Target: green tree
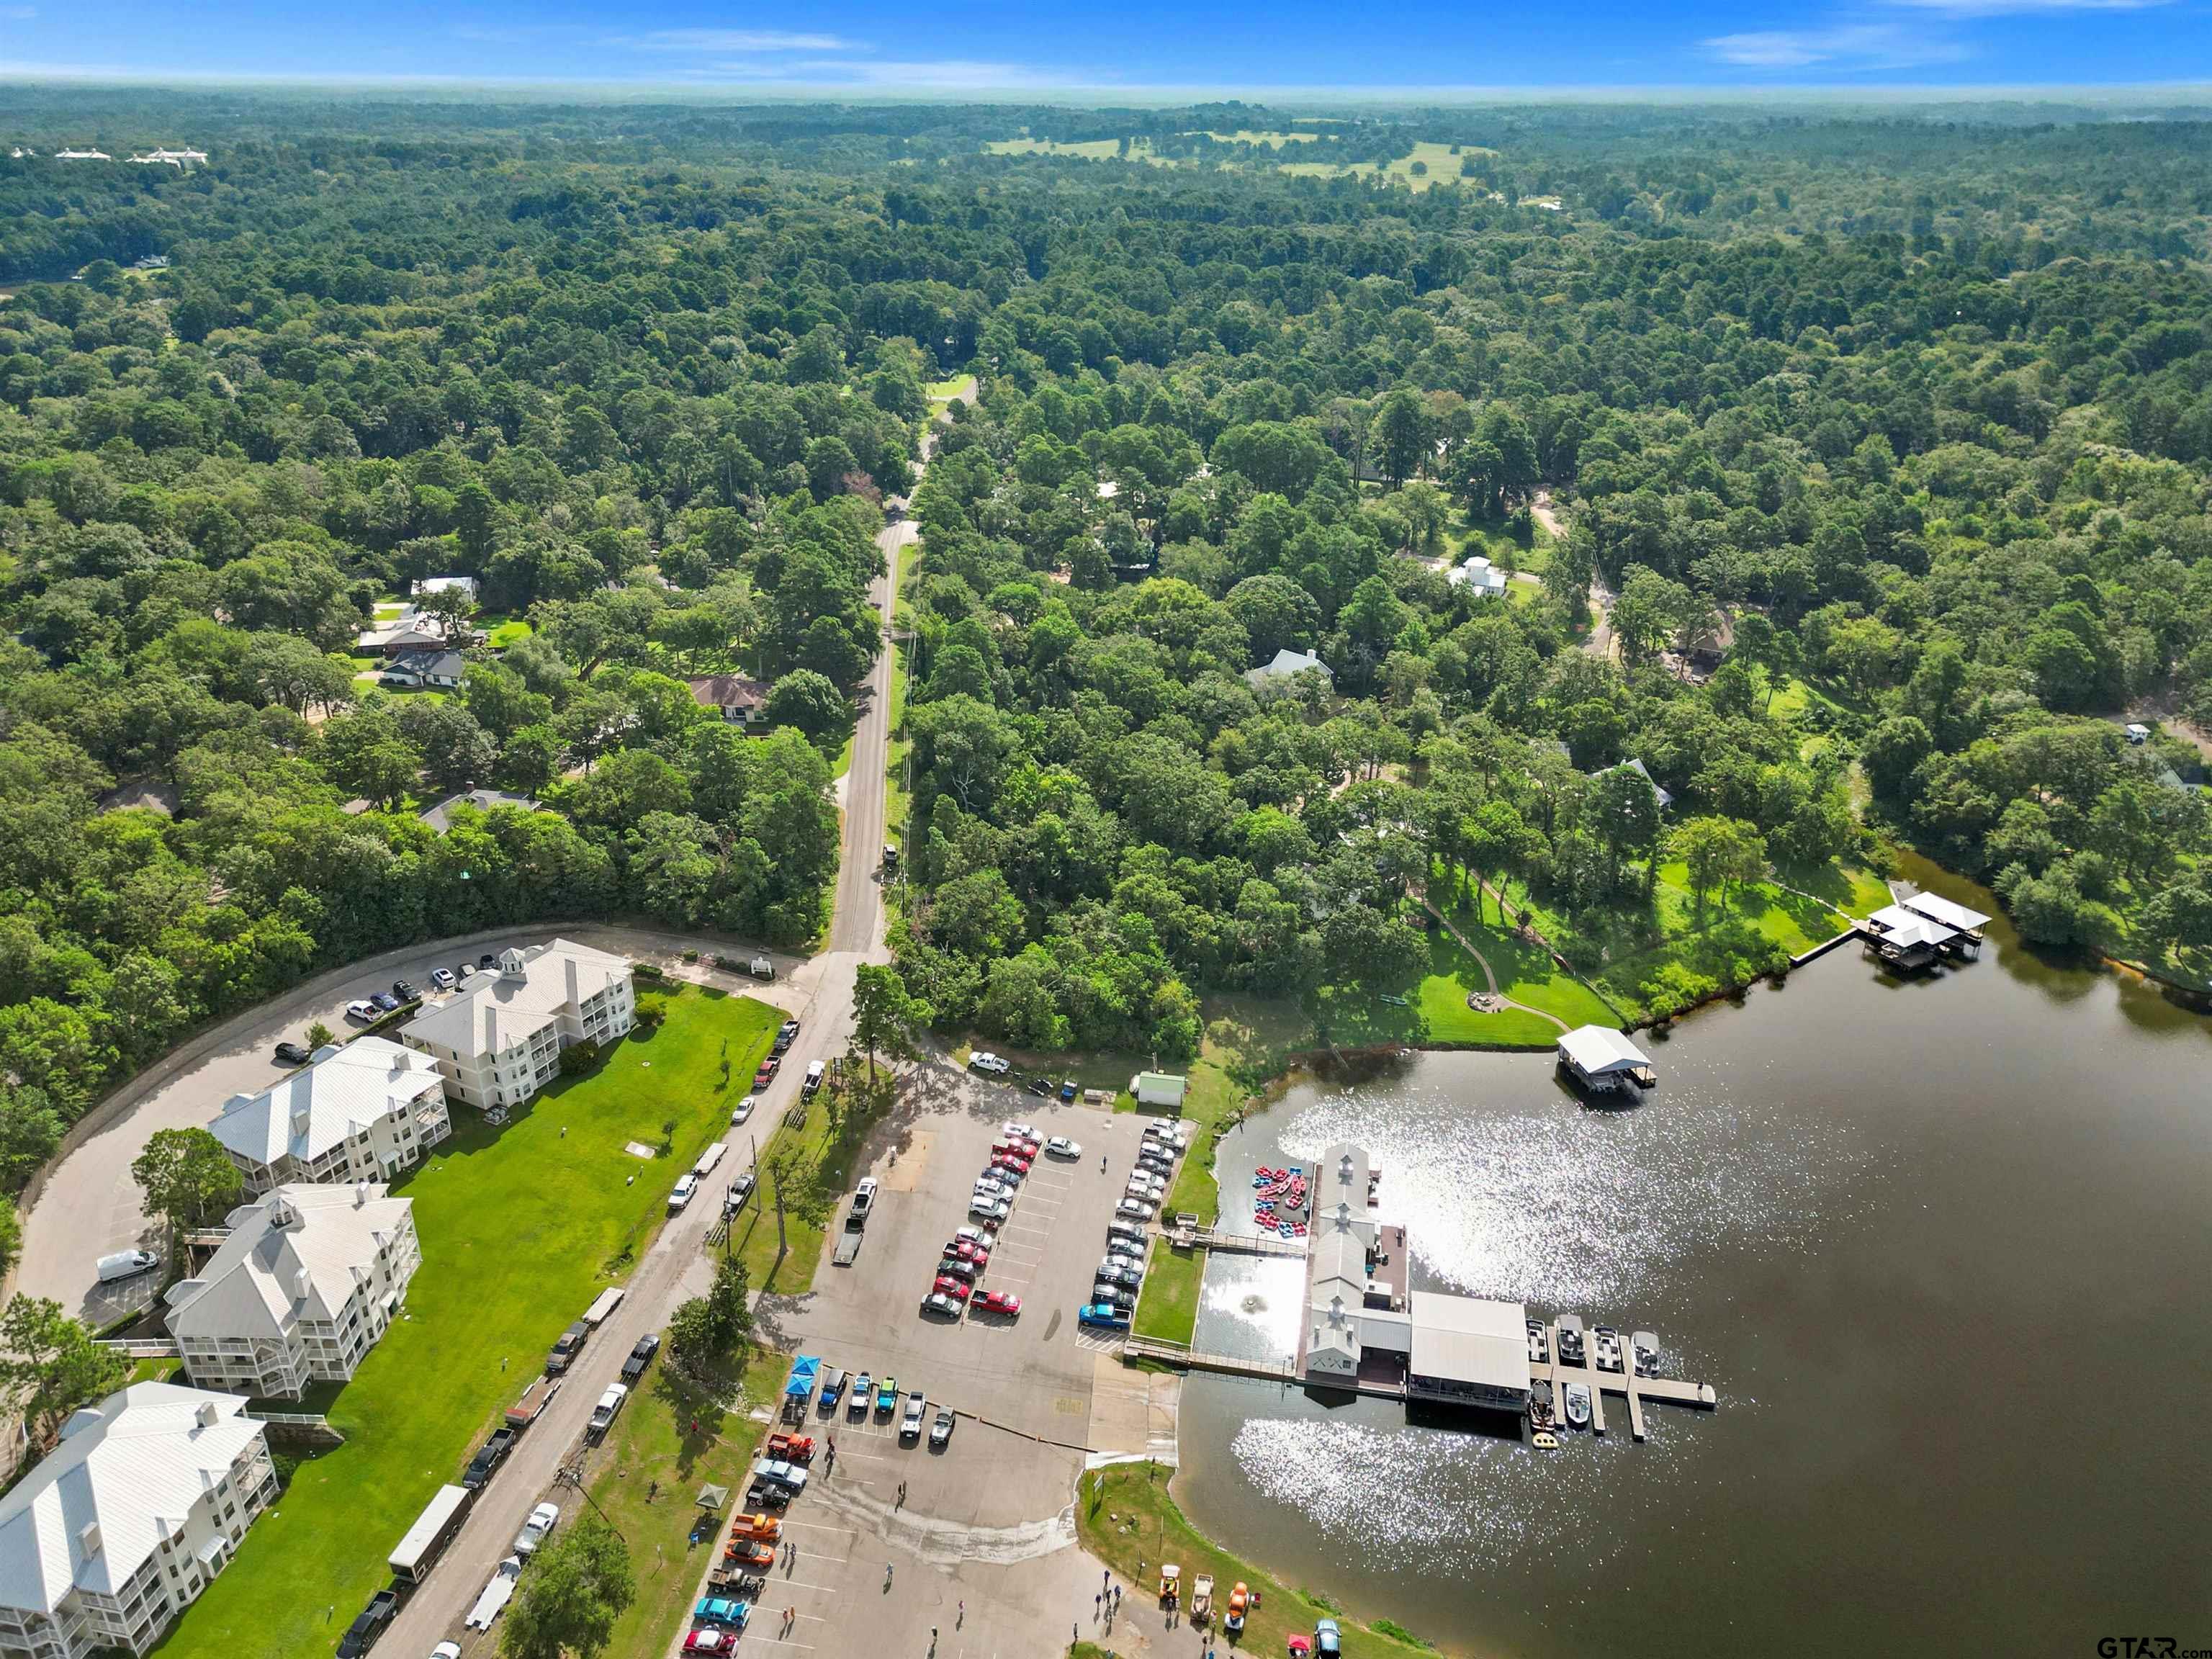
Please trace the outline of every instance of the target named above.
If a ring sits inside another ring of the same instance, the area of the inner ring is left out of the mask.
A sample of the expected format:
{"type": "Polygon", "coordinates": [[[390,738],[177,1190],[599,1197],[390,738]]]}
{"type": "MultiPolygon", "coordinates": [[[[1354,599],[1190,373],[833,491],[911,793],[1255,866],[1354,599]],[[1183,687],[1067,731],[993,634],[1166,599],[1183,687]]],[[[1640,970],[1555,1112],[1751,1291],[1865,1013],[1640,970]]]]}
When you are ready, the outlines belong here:
{"type": "Polygon", "coordinates": [[[51,1300],[16,1295],[0,1316],[0,1392],[22,1419],[25,1433],[34,1450],[41,1452],[53,1445],[62,1425],[76,1409],[120,1388],[127,1377],[130,1364],[119,1350],[99,1344],[87,1328],[51,1300]]]}
{"type": "Polygon", "coordinates": [[[929,1007],[910,994],[896,969],[887,965],[864,963],[857,968],[854,999],[854,1042],[866,1055],[870,1082],[874,1080],[878,1053],[895,1061],[913,1057],[915,1052],[915,1033],[933,1018],[929,1007]]]}
{"type": "Polygon", "coordinates": [[[781,676],[771,689],[766,708],[767,718],[774,724],[796,729],[818,745],[834,748],[833,738],[841,741],[851,721],[850,708],[844,695],[830,678],[810,669],[799,668],[781,676]]]}
{"type": "Polygon", "coordinates": [[[173,1255],[183,1231],[216,1218],[234,1205],[243,1189],[242,1179],[221,1142],[203,1127],[156,1129],[131,1165],[131,1174],[143,1190],[147,1212],[163,1220],[173,1255]]]}
{"type": "Polygon", "coordinates": [[[1676,829],[1669,842],[1673,855],[1683,860],[1697,909],[1697,919],[1702,926],[1708,895],[1717,895],[1725,909],[1730,887],[1739,888],[1762,878],[1765,870],[1765,845],[1754,825],[1735,819],[1711,815],[1690,818],[1676,829]]]}
{"type": "Polygon", "coordinates": [[[506,1613],[500,1643],[503,1659],[592,1659],[605,1650],[617,1620],[635,1598],[635,1580],[628,1547],[615,1528],[594,1510],[585,1509],[538,1553],[506,1613]]]}

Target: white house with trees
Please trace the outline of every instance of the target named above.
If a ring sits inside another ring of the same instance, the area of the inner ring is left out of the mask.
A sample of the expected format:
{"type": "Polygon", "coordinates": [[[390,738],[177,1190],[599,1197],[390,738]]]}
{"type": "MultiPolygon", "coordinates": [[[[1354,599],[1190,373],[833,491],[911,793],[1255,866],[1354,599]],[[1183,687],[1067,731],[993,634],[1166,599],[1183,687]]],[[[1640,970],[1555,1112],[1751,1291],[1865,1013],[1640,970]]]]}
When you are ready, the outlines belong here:
{"type": "Polygon", "coordinates": [[[243,1397],[150,1382],[128,1387],[74,1414],[58,1447],[0,1499],[0,1655],[33,1659],[80,1659],[103,1650],[143,1655],[223,1568],[257,1517],[277,1497],[278,1485],[262,1423],[243,1416],[243,1397]]]}
{"type": "Polygon", "coordinates": [[[233,1095],[210,1128],[240,1170],[248,1193],[261,1194],[283,1184],[384,1181],[412,1166],[452,1133],[442,1075],[428,1055],[381,1037],[364,1036],[345,1045],[318,1048],[310,1065],[259,1093],[233,1095]]]}
{"type": "Polygon", "coordinates": [[[527,1101],[558,1075],[561,1050],[586,1039],[602,1046],[628,1034],[635,1015],[631,962],[624,957],[557,939],[527,950],[510,949],[500,954],[495,969],[472,976],[463,989],[410,1022],[400,1033],[404,1043],[430,1056],[447,1080],[450,1097],[482,1109],[507,1108],[527,1101]]]}
{"type": "Polygon", "coordinates": [[[346,1185],[286,1185],[230,1214],[230,1231],[201,1273],[169,1288],[167,1322],[188,1374],[199,1386],[235,1389],[254,1398],[298,1398],[313,1381],[347,1381],[397,1316],[422,1256],[409,1199],[391,1197],[382,1184],[362,1182],[346,1185]]]}

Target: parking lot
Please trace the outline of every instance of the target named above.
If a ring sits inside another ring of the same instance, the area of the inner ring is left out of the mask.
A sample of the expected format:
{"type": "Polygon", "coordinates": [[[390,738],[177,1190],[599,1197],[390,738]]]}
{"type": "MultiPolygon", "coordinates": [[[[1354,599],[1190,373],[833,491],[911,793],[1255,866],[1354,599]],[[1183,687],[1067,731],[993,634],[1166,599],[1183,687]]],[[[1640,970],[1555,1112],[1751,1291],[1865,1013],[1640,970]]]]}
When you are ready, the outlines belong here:
{"type": "Polygon", "coordinates": [[[928,1653],[933,1633],[939,1659],[1059,1651],[1079,1625],[1091,1636],[1097,1568],[1074,1546],[1072,1493],[1091,1445],[1097,1379],[1119,1386],[1118,1339],[1078,1325],[1146,1121],[1075,1103],[1042,1100],[1011,1085],[937,1069],[921,1080],[916,1107],[878,1147],[870,1171],[879,1182],[861,1250],[850,1267],[823,1267],[813,1295],[763,1310],[778,1342],[847,1374],[895,1378],[901,1396],[916,1389],[960,1414],[948,1446],[900,1443],[898,1411],[853,1419],[844,1401],[830,1414],[811,1401],[803,1426],[819,1443],[808,1487],[786,1510],[782,1535],[797,1551],[781,1555],[756,1603],[747,1638],[804,1651],[928,1653]],[[931,1316],[921,1310],[945,1244],[968,1224],[971,1186],[1009,1120],[1079,1143],[1079,1158],[1038,1158],[1021,1184],[975,1289],[1010,1291],[1022,1299],[1019,1316],[931,1316]]]}

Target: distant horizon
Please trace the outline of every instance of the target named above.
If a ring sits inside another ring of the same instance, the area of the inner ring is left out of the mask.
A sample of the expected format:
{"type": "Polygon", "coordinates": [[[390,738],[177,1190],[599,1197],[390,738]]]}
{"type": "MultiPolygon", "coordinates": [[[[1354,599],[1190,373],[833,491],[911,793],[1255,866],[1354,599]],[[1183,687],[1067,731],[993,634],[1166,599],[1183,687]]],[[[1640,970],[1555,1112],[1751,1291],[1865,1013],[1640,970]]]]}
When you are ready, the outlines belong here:
{"type": "Polygon", "coordinates": [[[1025,13],[974,7],[924,18],[883,0],[813,0],[768,15],[700,0],[586,5],[573,0],[394,0],[371,11],[307,12],[258,0],[213,0],[185,11],[128,0],[0,0],[0,81],[79,85],[528,89],[633,96],[641,92],[715,97],[1171,102],[1202,99],[1468,101],[1570,99],[2041,97],[2212,100],[2212,39],[2205,0],[1826,0],[1820,8],[1769,0],[1594,0],[1570,12],[1504,6],[1478,15],[1386,3],[1366,8],[1354,23],[1319,0],[1280,0],[1265,9],[1230,0],[1136,0],[1109,14],[1073,7],[1025,13]]]}

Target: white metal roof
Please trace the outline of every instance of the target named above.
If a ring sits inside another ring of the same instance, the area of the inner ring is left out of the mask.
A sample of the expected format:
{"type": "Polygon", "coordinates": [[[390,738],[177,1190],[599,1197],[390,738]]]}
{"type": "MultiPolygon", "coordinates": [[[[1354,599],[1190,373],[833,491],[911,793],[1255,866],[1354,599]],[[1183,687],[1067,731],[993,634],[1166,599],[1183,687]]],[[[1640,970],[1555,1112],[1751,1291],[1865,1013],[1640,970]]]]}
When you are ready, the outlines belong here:
{"type": "Polygon", "coordinates": [[[563,1007],[576,1006],[614,984],[629,981],[633,967],[628,959],[558,938],[527,951],[510,950],[501,954],[495,973],[472,977],[465,989],[412,1020],[404,1030],[407,1037],[470,1055],[504,1052],[556,1017],[563,1007]]]}
{"type": "Polygon", "coordinates": [[[1411,1295],[1412,1341],[1409,1371],[1416,1376],[1528,1391],[1530,1380],[1524,1304],[1417,1290],[1411,1295]]]}
{"type": "Polygon", "coordinates": [[[1292,676],[1307,669],[1317,669],[1325,674],[1331,672],[1317,654],[1297,652],[1285,647],[1279,650],[1269,663],[1248,671],[1247,678],[1255,682],[1262,679],[1292,676]]]}
{"type": "Polygon", "coordinates": [[[1887,942],[1908,948],[1916,945],[1939,946],[1956,936],[1960,930],[1900,904],[1892,904],[1870,915],[1867,921],[1880,931],[1887,942]]]}
{"type": "Polygon", "coordinates": [[[1938,895],[1923,892],[1915,894],[1901,902],[1905,908],[1961,933],[1973,932],[1987,925],[1991,917],[1938,895]]]}
{"type": "Polygon", "coordinates": [[[270,1165],[287,1152],[304,1164],[320,1157],[348,1139],[356,1124],[368,1124],[408,1106],[443,1085],[429,1057],[380,1036],[362,1036],[342,1047],[319,1050],[313,1063],[258,1094],[233,1096],[210,1128],[223,1146],[257,1164],[270,1165]]]}
{"type": "Polygon", "coordinates": [[[1607,1072],[1632,1070],[1650,1066],[1650,1061],[1622,1031],[1589,1024],[1565,1033],[1558,1039],[1557,1049],[1588,1076],[1607,1072]]]}
{"type": "Polygon", "coordinates": [[[169,1328],[175,1335],[215,1339],[287,1334],[299,1320],[331,1321],[341,1311],[389,1238],[400,1230],[411,1212],[411,1200],[389,1197],[381,1183],[362,1182],[341,1185],[289,1183],[231,1213],[232,1230],[200,1274],[169,1289],[169,1328]]]}
{"type": "Polygon", "coordinates": [[[150,1382],[120,1390],[72,1417],[59,1446],[0,1500],[0,1605],[52,1613],[76,1586],[103,1595],[125,1583],[161,1543],[176,1531],[211,1482],[221,1480],[264,1431],[262,1424],[242,1418],[242,1397],[150,1382]],[[85,1553],[87,1527],[97,1526],[97,1549],[85,1553]]]}

